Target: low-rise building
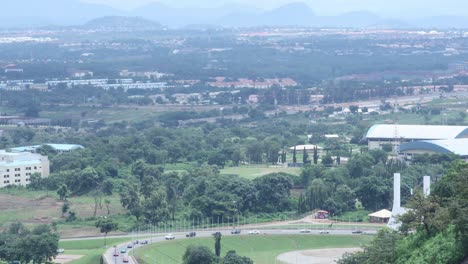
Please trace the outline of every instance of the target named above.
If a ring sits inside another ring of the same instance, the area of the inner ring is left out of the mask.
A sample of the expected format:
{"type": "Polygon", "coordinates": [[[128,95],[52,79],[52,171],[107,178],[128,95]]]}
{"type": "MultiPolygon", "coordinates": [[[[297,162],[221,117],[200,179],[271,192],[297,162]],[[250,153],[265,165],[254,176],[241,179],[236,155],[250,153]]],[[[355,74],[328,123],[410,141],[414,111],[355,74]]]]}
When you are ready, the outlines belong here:
{"type": "MultiPolygon", "coordinates": [[[[46,143],[48,144],[43,144],[43,145],[47,145],[59,153],[63,153],[68,152],[79,149],[85,148],[81,145],[73,144],[54,144],[46,143]]],[[[34,145],[32,146],[27,146],[11,148],[10,150],[17,153],[20,152],[29,152],[36,153],[37,149],[42,146],[42,145],[34,145]]]]}
{"type": "Polygon", "coordinates": [[[9,185],[20,185],[24,186],[29,184],[31,175],[35,173],[39,173],[43,177],[48,177],[50,172],[49,169],[50,164],[49,163],[48,157],[37,154],[27,152],[21,153],[8,152],[4,150],[0,150],[0,189],[9,185]]]}

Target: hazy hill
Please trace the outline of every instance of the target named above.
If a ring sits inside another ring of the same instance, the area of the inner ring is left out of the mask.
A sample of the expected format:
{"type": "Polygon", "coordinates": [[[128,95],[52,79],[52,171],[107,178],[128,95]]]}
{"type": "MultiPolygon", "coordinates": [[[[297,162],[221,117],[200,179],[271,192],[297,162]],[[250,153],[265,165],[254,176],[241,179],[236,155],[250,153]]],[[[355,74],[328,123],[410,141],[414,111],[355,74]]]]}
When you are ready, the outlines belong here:
{"type": "Polygon", "coordinates": [[[51,24],[62,25],[82,24],[88,20],[103,16],[114,15],[121,15],[123,12],[104,5],[93,4],[80,2],[79,0],[15,0],[13,1],[1,1],[1,7],[0,26],[42,26],[51,24]]]}
{"type": "MultiPolygon", "coordinates": [[[[82,2],[78,0],[17,0],[13,1],[2,1],[0,12],[0,27],[22,27],[56,25],[66,26],[71,25],[80,25],[90,20],[103,17],[139,17],[155,21],[170,27],[183,27],[187,25],[201,25],[244,26],[284,26],[291,25],[324,27],[328,26],[335,27],[391,27],[400,28],[404,27],[447,28],[468,28],[468,17],[460,16],[445,16],[400,20],[381,17],[368,11],[355,11],[336,16],[321,16],[314,13],[313,7],[301,2],[295,2],[270,10],[263,10],[240,4],[228,4],[214,8],[188,7],[176,8],[155,2],[130,11],[117,10],[108,6],[82,2]]],[[[123,25],[143,23],[142,21],[124,19],[125,21],[97,21],[101,23],[107,23],[106,27],[115,22],[123,25]]],[[[316,3],[322,7],[325,3],[316,3]]],[[[330,5],[335,3],[331,0],[330,5]]],[[[146,20],[145,25],[149,25],[146,20]]]]}
{"type": "Polygon", "coordinates": [[[100,29],[106,29],[127,30],[153,30],[162,28],[161,24],[144,18],[138,17],[114,16],[105,16],[107,17],[102,17],[94,19],[88,22],[84,26],[85,28],[100,29]]]}
{"type": "Polygon", "coordinates": [[[170,7],[160,3],[154,2],[132,11],[130,14],[156,20],[166,25],[179,27],[194,24],[212,24],[221,18],[232,13],[246,13],[250,14],[261,13],[262,11],[258,9],[242,5],[234,4],[227,4],[219,7],[213,8],[188,7],[180,8],[170,7]]]}

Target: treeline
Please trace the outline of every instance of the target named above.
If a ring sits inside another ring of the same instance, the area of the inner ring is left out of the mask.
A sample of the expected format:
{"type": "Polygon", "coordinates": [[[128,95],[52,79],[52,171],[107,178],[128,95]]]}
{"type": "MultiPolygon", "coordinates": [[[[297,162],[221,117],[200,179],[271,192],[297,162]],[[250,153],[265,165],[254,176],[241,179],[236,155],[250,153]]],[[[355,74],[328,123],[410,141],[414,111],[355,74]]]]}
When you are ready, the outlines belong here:
{"type": "Polygon", "coordinates": [[[345,256],[339,263],[344,264],[373,264],[377,263],[388,264],[414,264],[419,263],[452,264],[464,263],[468,257],[468,164],[464,162],[453,163],[450,169],[435,185],[430,195],[426,196],[418,189],[404,206],[409,210],[398,219],[403,223],[398,232],[386,229],[380,231],[372,242],[361,252],[345,256]]]}
{"type": "Polygon", "coordinates": [[[5,230],[0,235],[0,260],[10,263],[34,263],[32,264],[48,263],[52,262],[57,255],[59,236],[49,225],[40,225],[30,229],[20,223],[13,223],[5,230]]]}
{"type": "Polygon", "coordinates": [[[304,188],[298,199],[298,213],[305,213],[315,209],[325,209],[333,215],[338,215],[344,212],[355,210],[357,200],[364,209],[375,211],[391,207],[391,200],[393,173],[398,172],[402,174],[404,184],[402,188],[402,200],[406,201],[410,196],[412,189],[422,184],[422,175],[439,175],[445,172],[444,166],[457,158],[443,155],[429,159],[418,159],[418,163],[409,166],[403,161],[388,157],[388,153],[382,150],[372,150],[367,153],[355,154],[349,159],[346,165],[342,166],[329,168],[322,165],[314,165],[306,166],[302,171],[300,176],[301,184],[304,188]]]}

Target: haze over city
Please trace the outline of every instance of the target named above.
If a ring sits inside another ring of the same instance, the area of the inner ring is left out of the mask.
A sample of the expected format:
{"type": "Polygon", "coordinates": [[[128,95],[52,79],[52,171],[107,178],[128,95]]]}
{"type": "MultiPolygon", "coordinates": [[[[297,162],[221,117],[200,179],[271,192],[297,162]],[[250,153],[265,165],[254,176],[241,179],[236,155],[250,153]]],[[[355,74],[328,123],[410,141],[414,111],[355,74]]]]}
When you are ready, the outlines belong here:
{"type": "Polygon", "coordinates": [[[407,18],[411,16],[421,17],[443,15],[468,15],[468,5],[467,1],[459,0],[449,0],[445,1],[437,0],[410,0],[412,1],[398,0],[389,1],[385,0],[331,0],[327,1],[311,0],[300,1],[282,0],[202,0],[194,2],[189,0],[107,0],[82,0],[87,2],[105,4],[118,8],[122,8],[128,10],[152,3],[156,2],[175,7],[206,7],[210,8],[217,7],[224,5],[239,5],[248,6],[265,9],[272,9],[293,2],[303,2],[307,4],[320,15],[335,15],[346,12],[357,11],[370,11],[380,15],[390,16],[397,18],[407,18]]]}

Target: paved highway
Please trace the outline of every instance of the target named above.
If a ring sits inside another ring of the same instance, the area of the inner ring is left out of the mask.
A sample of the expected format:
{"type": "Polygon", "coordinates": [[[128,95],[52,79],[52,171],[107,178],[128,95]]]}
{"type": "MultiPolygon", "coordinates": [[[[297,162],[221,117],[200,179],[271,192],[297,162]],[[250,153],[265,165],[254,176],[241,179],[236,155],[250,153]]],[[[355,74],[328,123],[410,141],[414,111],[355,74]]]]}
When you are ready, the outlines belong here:
{"type": "MultiPolygon", "coordinates": [[[[127,246],[131,245],[133,249],[141,247],[147,245],[142,245],[141,242],[146,240],[149,244],[158,243],[166,241],[165,234],[156,234],[152,235],[148,234],[142,234],[138,244],[133,243],[136,241],[119,244],[114,247],[109,248],[105,253],[104,257],[107,261],[108,264],[120,264],[124,263],[124,259],[128,259],[127,263],[132,264],[137,264],[132,257],[132,250],[127,246]],[[124,253],[120,253],[121,248],[126,248],[128,252],[124,253]],[[118,252],[118,256],[114,256],[114,252],[118,252]]],[[[310,233],[300,233],[300,230],[282,229],[272,229],[270,230],[259,230],[261,234],[259,235],[289,235],[293,234],[312,235],[319,235],[321,230],[310,230],[310,233]]],[[[248,234],[248,230],[242,230],[241,234],[234,235],[230,233],[230,230],[220,230],[223,236],[256,236],[252,234],[248,234]]],[[[339,230],[330,230],[329,235],[348,235],[352,234],[353,229],[345,230],[341,229],[339,230]]],[[[197,237],[211,237],[214,231],[197,231],[197,237]]],[[[173,233],[175,240],[185,239],[189,239],[191,238],[186,238],[185,233],[173,233]]],[[[366,234],[375,234],[377,230],[366,230],[366,234]]]]}

